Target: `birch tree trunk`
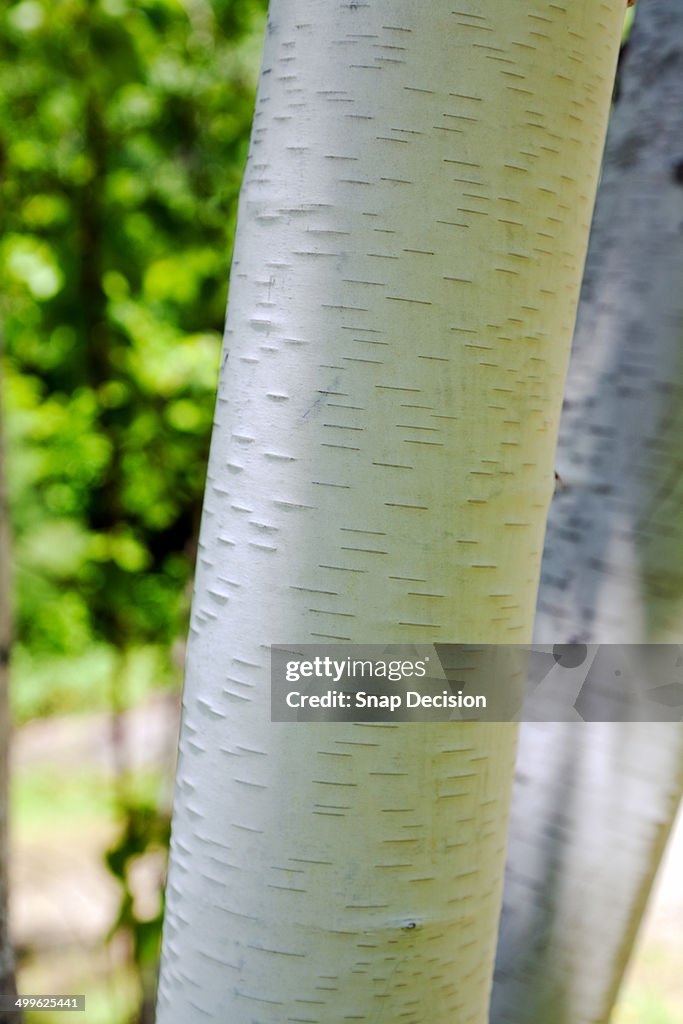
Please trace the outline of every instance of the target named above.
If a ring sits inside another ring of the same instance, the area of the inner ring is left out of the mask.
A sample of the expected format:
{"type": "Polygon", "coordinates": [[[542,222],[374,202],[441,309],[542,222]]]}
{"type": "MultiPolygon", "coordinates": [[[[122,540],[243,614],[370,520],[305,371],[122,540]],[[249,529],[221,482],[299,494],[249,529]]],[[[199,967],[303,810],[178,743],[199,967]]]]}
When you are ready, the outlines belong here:
{"type": "MultiPolygon", "coordinates": [[[[594,643],[683,642],[683,479],[680,462],[683,445],[683,304],[680,291],[683,278],[683,148],[683,9],[677,0],[649,0],[641,5],[629,43],[622,95],[611,121],[582,294],[558,449],[558,469],[564,483],[553,504],[549,518],[536,623],[536,640],[545,643],[577,641],[594,643]]],[[[504,902],[492,1003],[492,1023],[594,1024],[608,1019],[683,788],[683,730],[680,723],[627,723],[523,725],[511,820],[504,902]]]]}
{"type": "Polygon", "coordinates": [[[321,723],[292,726],[269,722],[269,644],[280,642],[525,642],[530,637],[562,392],[623,15],[623,0],[457,4],[436,0],[426,8],[404,0],[272,3],[233,265],[225,351],[205,505],[189,648],[157,1024],[194,1020],[335,1022],[342,1020],[481,1023],[486,1020],[516,734],[510,725],[321,723]]]}

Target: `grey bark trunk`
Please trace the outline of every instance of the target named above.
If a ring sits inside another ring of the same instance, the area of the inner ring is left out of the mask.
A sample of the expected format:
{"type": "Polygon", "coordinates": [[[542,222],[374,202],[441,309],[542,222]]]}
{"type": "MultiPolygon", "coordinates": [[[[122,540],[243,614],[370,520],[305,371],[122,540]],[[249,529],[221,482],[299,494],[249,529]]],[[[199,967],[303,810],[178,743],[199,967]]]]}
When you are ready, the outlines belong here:
{"type": "MultiPolygon", "coordinates": [[[[586,269],[560,435],[557,468],[564,484],[554,500],[548,525],[536,622],[537,642],[649,643],[683,641],[683,480],[680,455],[683,450],[683,241],[683,8],[677,0],[650,0],[642,5],[629,44],[622,94],[611,123],[586,269]]],[[[683,788],[683,732],[680,723],[652,723],[530,724],[522,727],[491,1017],[492,1024],[513,1022],[568,1024],[607,1022],[683,788]]]]}

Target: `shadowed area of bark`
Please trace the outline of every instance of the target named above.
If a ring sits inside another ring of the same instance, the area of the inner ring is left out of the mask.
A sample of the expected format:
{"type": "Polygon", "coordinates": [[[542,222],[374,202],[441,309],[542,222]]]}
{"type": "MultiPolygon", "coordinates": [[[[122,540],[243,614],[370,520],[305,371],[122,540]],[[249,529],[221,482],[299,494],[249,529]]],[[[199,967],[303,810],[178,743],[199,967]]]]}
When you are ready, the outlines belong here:
{"type": "MultiPolygon", "coordinates": [[[[683,296],[681,141],[683,137],[683,10],[677,0],[650,0],[640,5],[625,64],[619,101],[611,123],[582,293],[557,454],[557,468],[563,483],[551,505],[534,636],[539,643],[646,643],[683,641],[683,296]]],[[[683,739],[680,723],[597,722],[522,726],[513,808],[503,913],[490,1024],[546,1024],[603,1024],[609,1017],[683,789],[683,739]],[[560,805],[564,822],[561,836],[548,836],[548,816],[560,805]],[[543,944],[529,945],[528,935],[544,936],[543,944]]]]}

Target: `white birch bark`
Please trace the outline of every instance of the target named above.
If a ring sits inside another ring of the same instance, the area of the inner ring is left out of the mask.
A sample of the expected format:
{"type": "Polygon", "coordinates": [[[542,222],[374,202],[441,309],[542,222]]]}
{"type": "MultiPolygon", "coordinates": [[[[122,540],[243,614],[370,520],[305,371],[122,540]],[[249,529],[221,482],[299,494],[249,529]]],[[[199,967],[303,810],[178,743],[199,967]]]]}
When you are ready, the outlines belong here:
{"type": "Polygon", "coordinates": [[[483,1023],[487,1014],[515,739],[512,725],[270,724],[268,644],[309,642],[525,641],[530,638],[545,519],[553,485],[553,457],[566,366],[623,15],[622,0],[447,3],[282,1],[271,7],[249,162],[241,198],[222,374],[204,515],[189,648],[157,1024],[202,1020],[235,1022],[450,1021],[483,1023]]]}
{"type": "MultiPolygon", "coordinates": [[[[535,631],[538,642],[642,643],[683,641],[683,477],[679,468],[683,446],[683,241],[683,8],[677,0],[648,0],[641,4],[630,40],[621,96],[611,121],[578,318],[558,450],[557,468],[563,480],[549,517],[535,631]]],[[[683,788],[683,729],[679,723],[614,723],[523,725],[512,811],[503,911],[492,1002],[491,1024],[607,1022],[683,788]]]]}

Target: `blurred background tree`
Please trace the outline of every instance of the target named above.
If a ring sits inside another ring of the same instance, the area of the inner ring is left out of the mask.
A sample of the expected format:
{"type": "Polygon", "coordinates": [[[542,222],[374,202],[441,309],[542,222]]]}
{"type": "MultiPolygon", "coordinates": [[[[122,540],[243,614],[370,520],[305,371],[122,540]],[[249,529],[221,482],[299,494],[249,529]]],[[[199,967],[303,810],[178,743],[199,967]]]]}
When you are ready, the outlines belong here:
{"type": "Polygon", "coordinates": [[[94,704],[94,683],[115,677],[121,702],[133,697],[127,686],[159,685],[169,673],[169,645],[183,633],[212,413],[236,201],[247,144],[265,3],[240,0],[25,0],[7,5],[0,16],[0,114],[3,306],[6,353],[9,464],[16,556],[15,704],[19,718],[94,704]]]}
{"type": "MultiPolygon", "coordinates": [[[[39,716],[98,710],[113,712],[114,795],[101,799],[119,825],[107,843],[106,863],[119,885],[120,900],[109,937],[124,935],[138,969],[140,1020],[148,1020],[162,904],[142,918],[136,912],[129,874],[136,858],[148,848],[163,849],[167,838],[167,808],[159,805],[155,788],[132,777],[122,713],[154,690],[179,684],[178,645],[183,644],[212,417],[238,190],[246,156],[267,0],[9,0],[0,10],[0,270],[4,283],[0,312],[3,328],[8,467],[14,555],[16,638],[12,658],[14,720],[20,725],[39,716]]],[[[102,1020],[130,1019],[111,1010],[102,1020]]]]}

